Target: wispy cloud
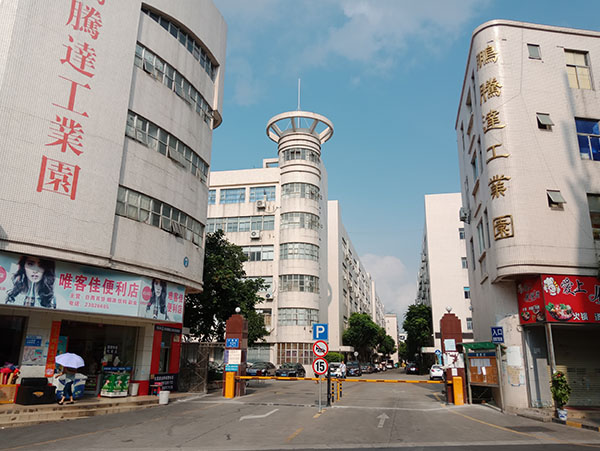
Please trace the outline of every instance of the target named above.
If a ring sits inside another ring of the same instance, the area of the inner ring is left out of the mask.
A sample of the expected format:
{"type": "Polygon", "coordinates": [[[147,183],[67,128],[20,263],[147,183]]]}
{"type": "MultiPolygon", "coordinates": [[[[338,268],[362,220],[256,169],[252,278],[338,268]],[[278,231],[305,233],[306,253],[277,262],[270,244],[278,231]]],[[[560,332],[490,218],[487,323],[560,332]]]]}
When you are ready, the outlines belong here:
{"type": "Polygon", "coordinates": [[[416,283],[408,272],[404,263],[398,258],[394,256],[381,256],[373,254],[366,254],[361,257],[361,261],[376,283],[376,290],[385,308],[385,313],[397,313],[399,325],[401,327],[405,311],[407,310],[408,306],[414,303],[416,292],[416,283]]]}
{"type": "Polygon", "coordinates": [[[228,23],[228,58],[235,59],[236,64],[227,63],[228,91],[235,93],[234,101],[241,105],[250,105],[259,102],[261,95],[268,95],[269,77],[294,77],[306,75],[310,70],[335,67],[344,62],[354,63],[346,81],[352,87],[363,73],[383,75],[403,62],[416,60],[411,50],[418,47],[417,59],[439,52],[455,39],[476,12],[487,6],[490,0],[429,0],[423,3],[404,0],[305,0],[296,2],[277,0],[214,0],[228,23]]]}

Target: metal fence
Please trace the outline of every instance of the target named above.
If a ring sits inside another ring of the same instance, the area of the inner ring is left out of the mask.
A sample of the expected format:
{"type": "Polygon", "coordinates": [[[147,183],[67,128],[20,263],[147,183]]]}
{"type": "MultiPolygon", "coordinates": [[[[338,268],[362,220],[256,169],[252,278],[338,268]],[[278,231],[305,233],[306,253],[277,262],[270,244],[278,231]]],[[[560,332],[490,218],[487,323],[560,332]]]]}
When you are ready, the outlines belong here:
{"type": "Polygon", "coordinates": [[[178,390],[197,393],[206,393],[209,386],[209,361],[222,361],[224,346],[224,342],[182,342],[180,361],[180,370],[178,380],[178,390]]]}

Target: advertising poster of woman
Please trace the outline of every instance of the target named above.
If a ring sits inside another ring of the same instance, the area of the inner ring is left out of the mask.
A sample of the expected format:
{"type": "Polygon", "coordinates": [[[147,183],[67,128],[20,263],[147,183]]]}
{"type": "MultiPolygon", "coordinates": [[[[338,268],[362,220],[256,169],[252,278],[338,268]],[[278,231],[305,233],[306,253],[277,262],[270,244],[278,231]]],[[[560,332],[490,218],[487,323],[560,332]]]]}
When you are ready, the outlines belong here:
{"type": "Polygon", "coordinates": [[[31,256],[24,255],[19,258],[16,271],[13,273],[12,278],[13,287],[7,293],[5,299],[5,303],[32,307],[56,308],[56,298],[54,292],[55,270],[55,265],[54,261],[31,256]]]}
{"type": "Polygon", "coordinates": [[[151,317],[154,319],[163,319],[168,322],[167,303],[167,283],[157,278],[152,279],[151,296],[146,307],[147,317],[151,317]]]}

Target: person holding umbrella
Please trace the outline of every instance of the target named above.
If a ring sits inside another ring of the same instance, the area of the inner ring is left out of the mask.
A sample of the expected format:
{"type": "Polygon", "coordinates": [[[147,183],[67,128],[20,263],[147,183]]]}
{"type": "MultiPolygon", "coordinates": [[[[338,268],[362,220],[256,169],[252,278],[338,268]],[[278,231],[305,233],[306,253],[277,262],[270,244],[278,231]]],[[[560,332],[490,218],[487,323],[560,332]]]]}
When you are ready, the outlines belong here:
{"type": "Polygon", "coordinates": [[[58,403],[59,405],[63,405],[67,396],[69,397],[69,404],[74,404],[73,393],[73,386],[77,372],[77,368],[85,366],[83,359],[79,355],[71,353],[66,353],[56,356],[55,362],[63,366],[63,370],[59,376],[65,376],[65,383],[62,396],[58,403]]]}

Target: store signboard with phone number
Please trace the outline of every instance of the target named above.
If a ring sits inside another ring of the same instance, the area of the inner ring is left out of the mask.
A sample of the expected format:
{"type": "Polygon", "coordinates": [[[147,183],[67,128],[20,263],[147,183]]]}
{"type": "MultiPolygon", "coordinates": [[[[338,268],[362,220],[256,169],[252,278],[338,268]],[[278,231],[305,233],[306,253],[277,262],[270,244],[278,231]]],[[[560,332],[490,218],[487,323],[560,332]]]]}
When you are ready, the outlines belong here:
{"type": "Polygon", "coordinates": [[[600,279],[590,276],[554,275],[544,275],[520,282],[517,287],[520,323],[525,324],[540,322],[578,323],[600,323],[600,279]]]}

